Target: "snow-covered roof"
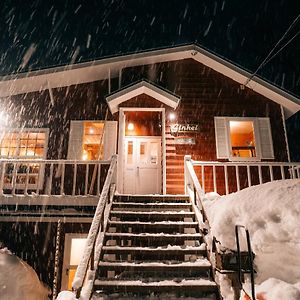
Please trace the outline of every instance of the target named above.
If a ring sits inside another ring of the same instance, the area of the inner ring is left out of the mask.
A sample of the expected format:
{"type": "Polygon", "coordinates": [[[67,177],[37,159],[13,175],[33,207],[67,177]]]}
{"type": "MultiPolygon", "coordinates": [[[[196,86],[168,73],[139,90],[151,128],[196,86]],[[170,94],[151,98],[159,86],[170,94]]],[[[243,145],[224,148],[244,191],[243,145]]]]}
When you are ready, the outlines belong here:
{"type": "MultiPolygon", "coordinates": [[[[13,95],[44,90],[50,87],[55,88],[90,82],[118,76],[120,71],[125,68],[162,62],[173,61],[191,58],[224,75],[243,85],[252,74],[214,54],[194,44],[188,45],[148,51],[127,55],[122,55],[114,57],[60,67],[50,68],[42,70],[6,76],[0,78],[0,97],[5,97],[13,95]]],[[[265,81],[255,76],[247,83],[247,87],[284,107],[286,118],[300,110],[300,99],[265,81]]]]}
{"type": "Polygon", "coordinates": [[[165,104],[175,109],[176,109],[180,101],[180,97],[158,86],[144,80],[139,82],[122,89],[107,96],[106,99],[107,103],[112,114],[118,111],[118,105],[128,100],[141,94],[145,94],[152,97],[165,104]]]}

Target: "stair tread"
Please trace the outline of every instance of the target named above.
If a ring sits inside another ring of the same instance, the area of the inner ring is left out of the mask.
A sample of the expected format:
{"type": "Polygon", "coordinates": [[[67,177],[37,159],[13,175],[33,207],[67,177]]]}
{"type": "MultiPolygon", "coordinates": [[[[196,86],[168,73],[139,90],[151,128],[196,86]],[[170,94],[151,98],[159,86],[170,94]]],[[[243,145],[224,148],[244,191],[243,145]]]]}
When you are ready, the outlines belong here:
{"type": "Polygon", "coordinates": [[[204,243],[199,246],[186,246],[184,247],[180,245],[170,245],[166,247],[140,247],[112,246],[103,246],[103,251],[122,251],[126,252],[134,251],[155,252],[183,252],[202,251],[206,251],[206,247],[205,243],[204,243]]]}
{"type": "Polygon", "coordinates": [[[152,269],[150,268],[160,267],[168,269],[189,268],[210,268],[211,264],[206,258],[202,258],[195,261],[190,262],[186,262],[178,261],[169,263],[163,262],[152,262],[154,261],[144,262],[139,261],[133,262],[126,262],[128,261],[120,262],[119,261],[115,262],[100,261],[98,265],[99,265],[100,269],[102,267],[112,267],[131,268],[129,267],[136,268],[147,268],[152,269]]]}
{"type": "Polygon", "coordinates": [[[194,233],[188,234],[190,233],[177,234],[159,233],[126,233],[120,232],[122,233],[117,232],[119,233],[105,233],[105,236],[116,237],[140,237],[138,238],[145,237],[153,237],[172,238],[189,238],[193,237],[198,238],[202,238],[203,236],[202,234],[198,233],[194,233]]]}
{"type": "Polygon", "coordinates": [[[167,207],[177,206],[182,207],[191,207],[191,203],[170,202],[165,203],[161,202],[143,203],[135,202],[113,202],[113,206],[137,206],[148,207],[152,207],[156,206],[158,207],[162,206],[167,207]]]}
{"type": "Polygon", "coordinates": [[[215,282],[211,280],[203,278],[199,278],[201,279],[184,279],[180,281],[178,280],[160,280],[149,282],[144,281],[140,280],[123,280],[113,279],[109,280],[105,279],[106,280],[100,279],[96,279],[95,282],[96,285],[107,286],[113,285],[116,286],[140,286],[138,287],[144,286],[148,287],[151,286],[155,287],[160,286],[185,286],[183,287],[192,286],[216,286],[215,282]]]}
{"type": "Polygon", "coordinates": [[[166,225],[174,226],[178,225],[187,226],[197,226],[198,224],[197,222],[179,221],[161,221],[151,222],[133,221],[115,221],[109,220],[109,224],[114,225],[132,225],[151,226],[162,226],[166,225]]]}
{"type": "Polygon", "coordinates": [[[146,215],[144,214],[151,215],[182,215],[193,216],[195,215],[194,212],[180,211],[121,211],[113,210],[112,212],[111,210],[111,215],[127,215],[131,214],[138,215],[146,215]]]}

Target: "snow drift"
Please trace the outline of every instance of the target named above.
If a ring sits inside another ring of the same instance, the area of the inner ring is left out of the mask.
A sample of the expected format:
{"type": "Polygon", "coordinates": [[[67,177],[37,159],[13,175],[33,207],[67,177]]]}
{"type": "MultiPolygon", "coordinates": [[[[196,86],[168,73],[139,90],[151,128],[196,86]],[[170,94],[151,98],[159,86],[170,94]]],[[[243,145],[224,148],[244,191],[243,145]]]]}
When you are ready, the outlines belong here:
{"type": "Polygon", "coordinates": [[[0,299],[11,300],[15,300],[19,299],[26,300],[48,300],[48,289],[42,285],[37,276],[34,270],[27,264],[8,250],[5,248],[0,250],[0,299]]]}
{"type": "Polygon", "coordinates": [[[209,218],[212,233],[221,243],[224,246],[231,249],[236,249],[234,228],[236,224],[247,226],[250,232],[253,252],[256,254],[255,261],[257,272],[256,283],[260,283],[265,282],[258,287],[257,291],[266,295],[266,299],[300,299],[299,293],[300,273],[300,179],[294,179],[292,180],[286,180],[276,181],[248,188],[241,191],[224,196],[220,196],[216,194],[207,194],[204,200],[204,204],[209,218]],[[285,297],[281,297],[284,293],[285,297]]]}

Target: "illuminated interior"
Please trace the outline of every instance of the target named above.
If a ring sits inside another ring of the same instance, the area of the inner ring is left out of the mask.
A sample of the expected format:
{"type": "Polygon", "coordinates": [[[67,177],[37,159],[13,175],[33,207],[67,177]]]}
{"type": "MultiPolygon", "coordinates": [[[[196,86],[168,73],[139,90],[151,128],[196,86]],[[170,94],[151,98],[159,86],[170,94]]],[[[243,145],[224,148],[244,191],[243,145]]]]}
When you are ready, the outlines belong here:
{"type": "Polygon", "coordinates": [[[231,148],[232,156],[235,157],[245,157],[243,158],[252,157],[256,157],[256,148],[254,132],[254,126],[253,121],[231,121],[229,122],[230,130],[231,148]]]}
{"type": "Polygon", "coordinates": [[[45,132],[16,131],[14,132],[9,132],[3,133],[0,139],[1,147],[0,145],[1,157],[6,158],[44,158],[45,148],[45,132]]]}
{"type": "Polygon", "coordinates": [[[161,114],[160,112],[146,111],[130,111],[125,113],[125,136],[161,136],[162,130],[162,125],[161,114]]]}
{"type": "MultiPolygon", "coordinates": [[[[32,131],[24,129],[23,131],[19,130],[3,132],[0,138],[0,157],[8,159],[12,158],[27,159],[41,159],[45,158],[46,137],[46,133],[41,131],[32,131]]],[[[20,163],[16,164],[10,163],[6,163],[5,168],[3,182],[5,188],[11,188],[14,179],[17,188],[24,188],[26,183],[28,188],[37,188],[39,175],[41,170],[40,164],[30,163],[20,163]]]]}
{"type": "Polygon", "coordinates": [[[70,262],[69,270],[68,275],[68,290],[72,290],[72,283],[74,279],[75,274],[81,258],[84,251],[85,244],[86,240],[86,238],[72,238],[71,243],[70,262]]]}
{"type": "Polygon", "coordinates": [[[84,126],[83,147],[82,145],[83,149],[82,159],[85,160],[101,160],[103,157],[103,140],[104,122],[92,122],[88,121],[90,122],[84,122],[84,126]]]}

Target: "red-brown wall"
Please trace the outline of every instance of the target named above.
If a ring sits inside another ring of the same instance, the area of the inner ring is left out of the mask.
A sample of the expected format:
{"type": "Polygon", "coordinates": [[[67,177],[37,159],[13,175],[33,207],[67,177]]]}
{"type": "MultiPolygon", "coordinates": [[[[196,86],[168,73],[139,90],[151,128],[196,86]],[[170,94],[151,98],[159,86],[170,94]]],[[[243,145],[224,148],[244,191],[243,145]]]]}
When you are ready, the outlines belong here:
{"type": "MultiPolygon", "coordinates": [[[[184,155],[191,154],[193,159],[207,161],[217,161],[216,152],[214,118],[216,116],[249,117],[269,117],[271,124],[275,161],[286,161],[287,157],[280,105],[254,92],[247,88],[241,89],[238,83],[191,59],[179,61],[159,64],[151,66],[145,66],[124,70],[123,76],[126,83],[126,74],[128,73],[129,80],[133,79],[133,74],[139,74],[141,77],[135,77],[136,80],[144,78],[149,79],[150,74],[155,83],[160,85],[181,97],[180,103],[178,107],[175,111],[177,118],[174,122],[182,124],[199,124],[199,131],[196,133],[185,134],[185,136],[190,136],[195,138],[195,145],[174,145],[174,136],[170,132],[171,121],[167,117],[172,110],[166,107],[167,179],[167,193],[184,193],[183,186],[184,176],[183,165],[184,155]],[[152,75],[155,73],[156,77],[152,75]]],[[[143,106],[151,107],[163,106],[153,99],[151,103],[150,96],[142,95],[126,102],[123,106],[143,106]]],[[[222,176],[219,176],[220,184],[223,180],[222,176]]]]}

